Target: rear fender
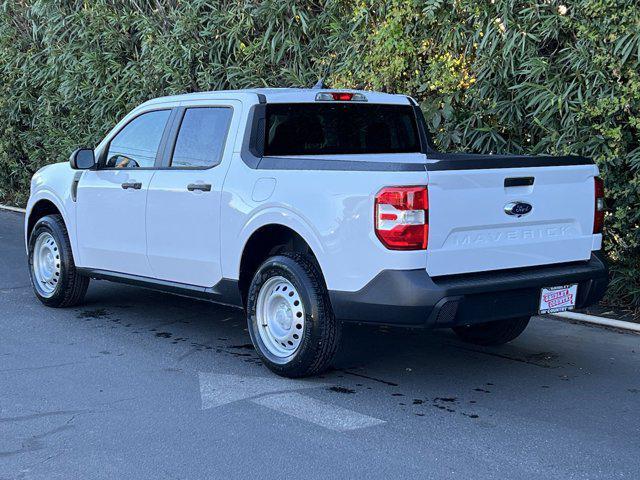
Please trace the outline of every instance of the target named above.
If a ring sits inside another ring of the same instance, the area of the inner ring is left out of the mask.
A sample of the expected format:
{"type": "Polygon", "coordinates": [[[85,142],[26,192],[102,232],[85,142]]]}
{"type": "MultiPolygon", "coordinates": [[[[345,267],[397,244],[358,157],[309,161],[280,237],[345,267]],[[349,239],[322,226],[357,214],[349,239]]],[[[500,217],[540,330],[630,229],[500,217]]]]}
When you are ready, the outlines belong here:
{"type": "Polygon", "coordinates": [[[232,258],[238,259],[233,265],[231,271],[225,273],[225,277],[235,279],[239,278],[240,262],[244,249],[248,241],[252,234],[262,227],[273,224],[280,225],[287,227],[294,231],[304,239],[311,249],[317,260],[322,270],[326,260],[326,252],[321,243],[319,237],[310,224],[294,211],[281,207],[271,207],[257,212],[246,222],[239,235],[238,241],[234,243],[239,247],[237,251],[233,253],[232,258]]]}

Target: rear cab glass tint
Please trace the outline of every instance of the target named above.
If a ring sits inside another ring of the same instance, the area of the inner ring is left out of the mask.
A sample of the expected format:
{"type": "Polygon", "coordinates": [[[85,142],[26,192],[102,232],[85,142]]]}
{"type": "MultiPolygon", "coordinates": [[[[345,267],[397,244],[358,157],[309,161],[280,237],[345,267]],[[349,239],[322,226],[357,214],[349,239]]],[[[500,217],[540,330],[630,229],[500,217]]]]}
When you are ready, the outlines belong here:
{"type": "Polygon", "coordinates": [[[415,114],[411,106],[397,105],[340,102],[342,103],[313,103],[267,104],[266,113],[265,156],[366,154],[376,154],[420,152],[420,143],[415,114]]]}

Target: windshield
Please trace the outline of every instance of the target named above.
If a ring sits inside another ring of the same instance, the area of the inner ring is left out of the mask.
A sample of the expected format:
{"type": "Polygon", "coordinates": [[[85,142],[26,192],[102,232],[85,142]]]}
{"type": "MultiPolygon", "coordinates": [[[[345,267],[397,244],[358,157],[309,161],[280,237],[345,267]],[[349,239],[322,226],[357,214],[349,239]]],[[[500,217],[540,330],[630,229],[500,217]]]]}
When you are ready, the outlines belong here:
{"type": "Polygon", "coordinates": [[[420,146],[415,115],[411,106],[356,103],[299,103],[295,104],[267,104],[266,112],[265,156],[308,155],[394,153],[420,152],[420,146]]]}

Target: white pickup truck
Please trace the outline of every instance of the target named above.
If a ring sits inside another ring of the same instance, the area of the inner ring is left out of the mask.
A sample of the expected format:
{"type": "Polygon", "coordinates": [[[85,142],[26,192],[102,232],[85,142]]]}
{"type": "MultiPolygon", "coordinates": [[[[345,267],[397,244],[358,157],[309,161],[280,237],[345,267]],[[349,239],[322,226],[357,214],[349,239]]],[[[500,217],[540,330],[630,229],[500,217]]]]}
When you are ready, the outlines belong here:
{"type": "Polygon", "coordinates": [[[68,162],[45,166],[33,176],[24,229],[34,292],[44,304],[57,308],[81,303],[91,278],[124,282],[245,308],[251,340],[266,365],[278,374],[294,377],[318,373],[329,365],[338,346],[343,322],[453,329],[463,340],[480,344],[502,344],[521,334],[532,315],[590,305],[601,298],[608,283],[607,267],[597,252],[602,243],[603,188],[593,161],[575,157],[475,155],[438,153],[433,147],[419,106],[411,97],[365,91],[314,89],[258,89],[197,93],[149,100],[125,116],[95,149],[77,149],[68,162]]]}

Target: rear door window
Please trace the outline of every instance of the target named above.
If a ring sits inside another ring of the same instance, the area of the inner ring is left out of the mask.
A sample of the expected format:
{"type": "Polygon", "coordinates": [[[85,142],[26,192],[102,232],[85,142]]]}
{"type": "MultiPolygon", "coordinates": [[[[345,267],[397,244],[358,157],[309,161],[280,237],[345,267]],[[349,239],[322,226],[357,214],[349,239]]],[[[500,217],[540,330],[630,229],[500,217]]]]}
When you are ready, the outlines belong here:
{"type": "Polygon", "coordinates": [[[219,164],[221,160],[232,114],[232,109],[228,107],[198,107],[196,108],[188,108],[185,112],[176,141],[171,162],[171,168],[207,168],[219,164]]]}
{"type": "Polygon", "coordinates": [[[265,156],[305,155],[397,153],[414,152],[421,152],[415,114],[411,106],[356,103],[299,103],[297,104],[267,104],[266,112],[265,156]]]}

